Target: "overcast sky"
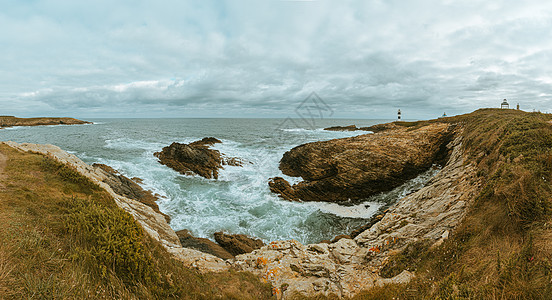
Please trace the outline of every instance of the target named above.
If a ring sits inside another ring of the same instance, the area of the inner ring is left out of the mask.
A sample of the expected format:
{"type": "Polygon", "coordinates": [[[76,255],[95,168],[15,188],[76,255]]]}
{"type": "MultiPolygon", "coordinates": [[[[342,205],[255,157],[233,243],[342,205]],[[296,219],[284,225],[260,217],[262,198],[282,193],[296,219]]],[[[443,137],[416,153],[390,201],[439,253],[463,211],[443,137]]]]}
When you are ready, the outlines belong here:
{"type": "Polygon", "coordinates": [[[295,117],[295,108],[314,91],[334,111],[333,118],[393,118],[400,107],[405,118],[419,119],[436,117],[446,111],[449,115],[469,112],[481,107],[497,107],[503,98],[507,98],[512,106],[519,102],[523,110],[552,111],[552,1],[327,1],[204,1],[150,1],[0,0],[0,115],[101,117],[295,117]]]}

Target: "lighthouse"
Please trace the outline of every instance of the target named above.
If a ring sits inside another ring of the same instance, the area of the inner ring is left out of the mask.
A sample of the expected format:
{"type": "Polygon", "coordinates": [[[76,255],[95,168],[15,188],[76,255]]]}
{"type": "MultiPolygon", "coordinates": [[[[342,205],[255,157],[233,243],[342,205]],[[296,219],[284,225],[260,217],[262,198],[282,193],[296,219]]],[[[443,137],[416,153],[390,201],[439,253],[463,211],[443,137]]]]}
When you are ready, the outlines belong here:
{"type": "Polygon", "coordinates": [[[509,105],[506,99],[505,98],[501,104],[501,109],[509,109],[509,105]]]}
{"type": "Polygon", "coordinates": [[[402,110],[398,109],[397,116],[397,121],[401,121],[401,111],[402,110]]]}

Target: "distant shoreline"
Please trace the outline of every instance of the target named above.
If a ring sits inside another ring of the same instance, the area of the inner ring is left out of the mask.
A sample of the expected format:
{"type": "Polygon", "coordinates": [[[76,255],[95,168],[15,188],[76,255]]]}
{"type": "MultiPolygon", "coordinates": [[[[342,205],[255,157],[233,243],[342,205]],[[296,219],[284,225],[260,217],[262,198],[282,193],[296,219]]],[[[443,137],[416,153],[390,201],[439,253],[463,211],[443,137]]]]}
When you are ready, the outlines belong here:
{"type": "Polygon", "coordinates": [[[18,126],[32,126],[55,125],[70,125],[89,124],[93,124],[92,122],[66,117],[47,117],[25,118],[20,118],[12,116],[0,116],[0,129],[18,126]]]}

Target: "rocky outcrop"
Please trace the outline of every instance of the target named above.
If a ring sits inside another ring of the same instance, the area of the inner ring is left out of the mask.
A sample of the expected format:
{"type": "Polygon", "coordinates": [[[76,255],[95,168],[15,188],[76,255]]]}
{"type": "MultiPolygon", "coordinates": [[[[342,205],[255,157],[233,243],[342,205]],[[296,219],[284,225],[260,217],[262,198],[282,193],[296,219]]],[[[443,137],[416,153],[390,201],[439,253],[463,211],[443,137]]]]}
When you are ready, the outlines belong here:
{"type": "Polygon", "coordinates": [[[299,293],[309,296],[334,294],[340,297],[350,297],[363,290],[389,283],[407,283],[414,275],[405,269],[393,278],[383,278],[380,274],[381,269],[385,266],[391,256],[401,252],[408,244],[418,241],[425,241],[429,244],[437,245],[447,238],[452,231],[465,215],[470,203],[480,190],[480,181],[476,175],[475,166],[468,161],[462,150],[462,140],[458,134],[455,139],[445,146],[452,151],[448,162],[425,187],[401,199],[380,215],[352,239],[345,236],[336,238],[333,242],[305,245],[293,240],[287,241],[276,241],[250,253],[237,256],[233,265],[236,269],[249,271],[272,283],[278,295],[284,298],[294,293],[299,293]]]}
{"type": "Polygon", "coordinates": [[[107,183],[109,176],[104,167],[94,167],[87,164],[74,155],[68,153],[56,146],[24,143],[19,143],[8,141],[3,143],[13,148],[23,151],[31,151],[45,155],[65,164],[89,179],[102,188],[112,196],[118,206],[133,216],[136,221],[150,237],[160,242],[162,246],[178,260],[182,262],[185,266],[196,269],[202,272],[207,272],[227,270],[229,266],[223,259],[194,249],[182,247],[179,238],[174,231],[169,225],[164,215],[157,212],[151,207],[141,202],[116,193],[111,186],[107,183]]]}
{"type": "Polygon", "coordinates": [[[342,201],[364,199],[373,194],[389,190],[416,176],[427,169],[446,153],[446,143],[450,140],[452,127],[446,124],[439,123],[429,125],[413,130],[405,128],[398,128],[378,133],[320,142],[309,143],[294,148],[284,154],[280,162],[280,170],[286,175],[294,177],[301,177],[305,180],[292,186],[282,178],[276,177],[269,181],[270,190],[277,193],[282,197],[288,200],[317,201],[342,201]]]}
{"type": "Polygon", "coordinates": [[[208,148],[216,143],[221,143],[221,141],[213,137],[209,137],[201,140],[193,142],[189,144],[184,144],[175,142],[168,146],[163,148],[161,152],[154,153],[161,163],[183,174],[188,175],[196,174],[209,179],[218,179],[218,171],[224,165],[241,166],[243,161],[237,158],[230,158],[226,157],[217,150],[208,148]]]}
{"type": "Polygon", "coordinates": [[[396,129],[401,127],[402,126],[396,124],[400,124],[401,123],[391,122],[393,123],[388,123],[378,124],[366,127],[357,127],[356,125],[340,126],[335,126],[324,128],[324,130],[331,131],[370,131],[375,133],[392,129],[396,129]]]}
{"type": "Polygon", "coordinates": [[[178,236],[181,243],[182,247],[186,248],[190,248],[206,253],[216,256],[223,259],[232,259],[235,257],[218,244],[206,238],[198,238],[193,236],[188,230],[184,229],[185,230],[176,231],[177,236],[178,236]]]}
{"type": "Polygon", "coordinates": [[[360,129],[355,126],[357,125],[350,125],[348,126],[335,126],[324,128],[324,130],[331,131],[355,131],[360,129]]]}
{"type": "Polygon", "coordinates": [[[52,125],[65,125],[88,124],[92,124],[92,122],[84,121],[72,118],[62,117],[64,118],[51,118],[47,117],[35,118],[19,118],[12,116],[0,116],[0,128],[4,127],[23,126],[29,126],[52,125]]]}
{"type": "Polygon", "coordinates": [[[103,181],[109,185],[113,190],[116,193],[125,197],[136,200],[152,208],[156,212],[164,216],[168,223],[170,221],[170,217],[159,210],[159,207],[156,202],[158,199],[151,191],[143,189],[138,183],[133,180],[128,178],[109,166],[102,164],[96,164],[98,163],[92,165],[93,167],[98,168],[104,171],[106,176],[103,181]]]}
{"type": "Polygon", "coordinates": [[[253,238],[246,235],[240,234],[228,234],[221,232],[215,232],[214,235],[215,241],[222,247],[234,256],[246,253],[249,253],[264,246],[264,242],[262,240],[253,238]]]}

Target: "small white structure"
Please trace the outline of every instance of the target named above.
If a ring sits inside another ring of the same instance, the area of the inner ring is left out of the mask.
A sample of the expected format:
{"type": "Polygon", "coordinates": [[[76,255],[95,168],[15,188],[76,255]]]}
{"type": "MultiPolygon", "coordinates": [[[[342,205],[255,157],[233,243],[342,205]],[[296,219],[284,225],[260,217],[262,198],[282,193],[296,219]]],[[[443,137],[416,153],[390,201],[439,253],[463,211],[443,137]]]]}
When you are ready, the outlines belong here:
{"type": "Polygon", "coordinates": [[[509,105],[506,99],[505,98],[501,104],[501,109],[509,109],[509,105]]]}
{"type": "Polygon", "coordinates": [[[397,118],[398,121],[401,121],[401,111],[402,110],[398,109],[397,118]]]}

